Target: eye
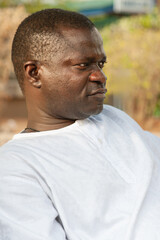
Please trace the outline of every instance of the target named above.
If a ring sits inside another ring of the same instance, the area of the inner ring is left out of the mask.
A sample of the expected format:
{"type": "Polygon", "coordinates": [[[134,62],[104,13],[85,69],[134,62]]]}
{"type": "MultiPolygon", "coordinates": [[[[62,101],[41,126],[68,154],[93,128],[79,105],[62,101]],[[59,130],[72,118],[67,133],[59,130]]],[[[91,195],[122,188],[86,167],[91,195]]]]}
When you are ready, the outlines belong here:
{"type": "Polygon", "coordinates": [[[76,66],[78,69],[82,69],[82,70],[87,68],[89,65],[89,63],[79,63],[81,64],[76,64],[76,66]]]}
{"type": "Polygon", "coordinates": [[[89,65],[88,63],[87,63],[82,63],[78,65],[83,68],[90,66],[89,65]]]}
{"type": "Polygon", "coordinates": [[[102,69],[104,66],[106,62],[107,61],[100,61],[99,63],[98,61],[98,66],[102,69]]]}

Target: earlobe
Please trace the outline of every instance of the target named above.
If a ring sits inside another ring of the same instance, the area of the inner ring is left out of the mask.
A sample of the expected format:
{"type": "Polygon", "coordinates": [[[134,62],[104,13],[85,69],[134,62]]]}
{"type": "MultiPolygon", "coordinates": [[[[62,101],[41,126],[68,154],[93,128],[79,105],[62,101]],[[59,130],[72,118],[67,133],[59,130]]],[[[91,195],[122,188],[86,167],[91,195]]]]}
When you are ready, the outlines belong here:
{"type": "Polygon", "coordinates": [[[37,88],[41,88],[41,84],[39,70],[40,67],[39,66],[36,62],[32,61],[29,61],[24,64],[24,69],[26,78],[31,85],[37,88]]]}

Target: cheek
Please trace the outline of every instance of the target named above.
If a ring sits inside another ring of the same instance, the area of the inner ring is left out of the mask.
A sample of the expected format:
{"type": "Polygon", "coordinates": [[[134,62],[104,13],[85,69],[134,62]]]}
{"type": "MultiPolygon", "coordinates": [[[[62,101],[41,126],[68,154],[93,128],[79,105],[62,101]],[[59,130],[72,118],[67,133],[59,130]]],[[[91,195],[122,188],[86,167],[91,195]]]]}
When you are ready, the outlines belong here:
{"type": "Polygon", "coordinates": [[[61,77],[56,74],[46,74],[44,78],[43,77],[42,88],[43,92],[47,95],[47,94],[52,95],[54,95],[58,93],[60,89],[63,89],[64,85],[63,80],[61,77]]]}
{"type": "Polygon", "coordinates": [[[43,87],[46,96],[49,95],[52,99],[59,98],[63,98],[67,100],[66,98],[70,98],[68,100],[72,98],[72,100],[82,97],[86,94],[87,90],[88,78],[88,74],[84,72],[77,71],[76,69],[71,68],[67,67],[69,68],[62,68],[59,70],[58,68],[55,72],[54,70],[54,74],[49,73],[49,74],[45,76],[43,87]]]}
{"type": "Polygon", "coordinates": [[[65,91],[68,95],[69,98],[75,98],[72,100],[80,98],[84,96],[86,92],[86,84],[85,84],[80,80],[82,79],[77,79],[73,81],[72,81],[69,83],[68,84],[66,87],[66,91],[65,91]]]}
{"type": "Polygon", "coordinates": [[[70,94],[74,94],[74,91],[76,94],[80,94],[84,92],[85,92],[88,84],[88,74],[84,74],[83,72],[74,73],[72,71],[73,75],[67,78],[66,77],[66,81],[65,85],[66,87],[70,92],[70,94]]]}

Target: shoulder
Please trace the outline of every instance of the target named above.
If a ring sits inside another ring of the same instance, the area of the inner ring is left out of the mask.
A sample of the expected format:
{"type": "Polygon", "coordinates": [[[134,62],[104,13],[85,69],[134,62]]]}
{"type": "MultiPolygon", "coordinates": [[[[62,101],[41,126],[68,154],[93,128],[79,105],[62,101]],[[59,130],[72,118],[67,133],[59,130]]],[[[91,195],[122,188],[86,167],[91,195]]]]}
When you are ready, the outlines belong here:
{"type": "Polygon", "coordinates": [[[138,131],[142,131],[142,129],[134,119],[133,119],[127,114],[123,111],[112,106],[108,105],[104,105],[104,106],[103,110],[101,114],[102,114],[102,117],[105,122],[106,119],[110,119],[110,121],[115,123],[116,124],[121,125],[121,127],[128,128],[132,128],[137,130],[138,131]]]}
{"type": "Polygon", "coordinates": [[[15,140],[11,140],[7,143],[0,147],[0,177],[2,177],[6,175],[15,174],[22,172],[27,173],[31,171],[32,169],[29,165],[26,160],[27,158],[25,147],[26,146],[21,143],[21,144],[15,140]]]}
{"type": "Polygon", "coordinates": [[[144,137],[146,141],[148,148],[148,149],[152,149],[153,154],[157,157],[158,155],[158,162],[160,159],[159,159],[160,157],[160,139],[159,137],[154,135],[151,133],[147,131],[144,131],[144,137]]]}
{"type": "MultiPolygon", "coordinates": [[[[25,143],[22,142],[24,141],[19,141],[19,140],[12,138],[14,139],[12,139],[0,147],[0,156],[4,156],[6,157],[10,155],[12,155],[13,158],[16,154],[16,153],[19,154],[17,153],[22,153],[21,149],[25,148],[25,143]]],[[[2,159],[1,157],[0,159],[2,159]]]]}
{"type": "Polygon", "coordinates": [[[116,118],[117,120],[119,119],[123,119],[133,121],[135,122],[128,114],[121,110],[115,107],[108,105],[104,105],[104,107],[102,113],[102,114],[106,115],[111,118],[115,118],[114,119],[116,118]]]}
{"type": "Polygon", "coordinates": [[[118,125],[119,125],[121,129],[127,133],[132,137],[134,138],[135,134],[138,134],[146,145],[148,149],[152,149],[152,151],[158,154],[159,157],[160,155],[160,147],[159,149],[160,143],[160,138],[147,131],[143,130],[136,121],[123,111],[114,107],[108,105],[104,105],[104,108],[102,113],[102,117],[104,120],[104,122],[106,118],[109,118],[111,122],[113,122],[118,125]]]}

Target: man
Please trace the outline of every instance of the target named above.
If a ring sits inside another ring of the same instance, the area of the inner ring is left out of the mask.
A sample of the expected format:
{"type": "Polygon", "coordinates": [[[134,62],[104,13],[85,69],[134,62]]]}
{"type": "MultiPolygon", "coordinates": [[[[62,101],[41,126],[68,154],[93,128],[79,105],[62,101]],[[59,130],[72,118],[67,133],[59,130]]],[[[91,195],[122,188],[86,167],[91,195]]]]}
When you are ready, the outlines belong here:
{"type": "Polygon", "coordinates": [[[125,113],[110,106],[103,107],[106,90],[106,77],[102,70],[106,59],[101,36],[91,21],[82,15],[73,12],[56,9],[39,11],[25,19],[20,25],[14,37],[12,49],[12,58],[16,75],[25,97],[28,111],[28,126],[0,149],[0,239],[23,240],[128,240],[158,240],[160,236],[160,161],[159,139],[151,134],[145,132],[131,119],[125,113]]]}

